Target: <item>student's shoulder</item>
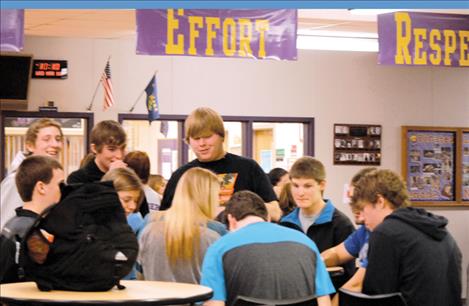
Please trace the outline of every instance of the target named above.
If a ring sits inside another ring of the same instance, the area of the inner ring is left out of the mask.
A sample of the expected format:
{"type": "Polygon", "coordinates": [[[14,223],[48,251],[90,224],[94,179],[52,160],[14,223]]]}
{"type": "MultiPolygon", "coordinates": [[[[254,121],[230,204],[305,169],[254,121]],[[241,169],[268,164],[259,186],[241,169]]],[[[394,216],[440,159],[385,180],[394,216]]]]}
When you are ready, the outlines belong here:
{"type": "Polygon", "coordinates": [[[80,183],[84,182],[87,175],[86,170],[82,168],[81,168],[77,170],[76,170],[69,174],[69,175],[67,178],[67,183],[70,184],[76,183],[80,183]]]}
{"type": "Polygon", "coordinates": [[[196,160],[194,160],[181,166],[173,172],[171,178],[175,177],[179,178],[181,176],[188,170],[195,167],[199,166],[197,162],[199,162],[196,160]]]}
{"type": "Polygon", "coordinates": [[[341,211],[335,207],[333,215],[333,218],[338,220],[346,222],[351,224],[351,222],[349,218],[341,211]]]}

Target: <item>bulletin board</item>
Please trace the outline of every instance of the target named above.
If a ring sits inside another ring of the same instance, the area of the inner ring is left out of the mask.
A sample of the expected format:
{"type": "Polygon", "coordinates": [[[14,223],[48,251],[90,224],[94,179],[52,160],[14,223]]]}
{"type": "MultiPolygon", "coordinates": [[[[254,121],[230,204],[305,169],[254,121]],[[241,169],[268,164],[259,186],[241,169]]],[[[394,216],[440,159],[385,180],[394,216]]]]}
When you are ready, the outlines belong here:
{"type": "Polygon", "coordinates": [[[382,130],[382,125],[356,124],[334,124],[333,151],[333,157],[334,165],[360,165],[367,166],[380,165],[381,161],[381,150],[382,144],[381,140],[382,130]]]}
{"type": "Polygon", "coordinates": [[[418,206],[469,206],[469,129],[463,128],[437,127],[402,126],[402,172],[407,184],[407,188],[413,205],[418,206]]]}
{"type": "Polygon", "coordinates": [[[462,201],[464,201],[469,204],[469,129],[464,129],[461,136],[462,138],[462,161],[461,165],[462,169],[461,168],[462,176],[462,183],[461,181],[462,187],[462,201]]]}

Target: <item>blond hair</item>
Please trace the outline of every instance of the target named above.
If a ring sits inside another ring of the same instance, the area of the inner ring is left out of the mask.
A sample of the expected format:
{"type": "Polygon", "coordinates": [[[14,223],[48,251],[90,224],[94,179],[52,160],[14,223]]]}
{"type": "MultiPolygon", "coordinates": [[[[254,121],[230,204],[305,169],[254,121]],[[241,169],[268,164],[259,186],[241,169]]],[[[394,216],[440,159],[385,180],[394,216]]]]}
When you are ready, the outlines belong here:
{"type": "Polygon", "coordinates": [[[185,138],[186,142],[189,142],[189,138],[194,138],[210,136],[213,134],[217,134],[224,139],[225,135],[225,131],[222,118],[217,112],[212,109],[205,107],[200,107],[191,112],[191,113],[186,119],[184,124],[185,128],[185,138]]]}
{"type": "Polygon", "coordinates": [[[48,118],[42,118],[33,122],[29,127],[25,135],[25,143],[32,146],[35,146],[37,138],[38,135],[40,130],[47,127],[55,127],[59,130],[61,138],[63,138],[63,134],[60,123],[52,119],[48,118]]]}
{"type": "Polygon", "coordinates": [[[129,168],[116,168],[109,171],[102,177],[101,181],[112,181],[114,187],[117,192],[124,191],[139,191],[139,199],[138,199],[136,211],[138,211],[144,195],[142,182],[133,169],[129,168]]]}
{"type": "Polygon", "coordinates": [[[166,251],[170,264],[175,265],[178,260],[189,260],[197,256],[200,248],[200,225],[205,226],[209,220],[214,218],[215,210],[219,200],[219,194],[220,184],[215,174],[208,170],[197,167],[190,169],[183,174],[177,185],[171,207],[166,211],[165,218],[164,235],[165,239],[166,251]]]}

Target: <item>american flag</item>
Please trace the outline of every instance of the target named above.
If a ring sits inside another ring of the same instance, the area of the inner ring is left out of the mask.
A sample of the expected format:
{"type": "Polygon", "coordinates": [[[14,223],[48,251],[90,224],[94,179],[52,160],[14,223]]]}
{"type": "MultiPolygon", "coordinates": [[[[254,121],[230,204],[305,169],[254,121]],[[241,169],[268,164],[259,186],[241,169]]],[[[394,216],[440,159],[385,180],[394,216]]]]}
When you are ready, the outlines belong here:
{"type": "Polygon", "coordinates": [[[110,64],[109,60],[108,60],[101,78],[101,81],[103,85],[104,90],[104,94],[103,109],[106,110],[112,106],[114,105],[113,91],[112,86],[111,77],[110,64]]]}

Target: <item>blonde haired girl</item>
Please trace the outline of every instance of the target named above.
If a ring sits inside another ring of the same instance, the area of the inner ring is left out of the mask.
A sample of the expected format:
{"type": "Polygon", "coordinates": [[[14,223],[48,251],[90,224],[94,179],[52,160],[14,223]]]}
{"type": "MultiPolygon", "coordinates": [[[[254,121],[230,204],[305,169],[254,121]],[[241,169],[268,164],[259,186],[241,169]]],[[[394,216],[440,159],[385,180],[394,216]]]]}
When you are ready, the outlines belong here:
{"type": "Polygon", "coordinates": [[[208,247],[227,231],[221,224],[213,220],[218,205],[220,184],[215,174],[205,169],[195,167],[184,173],[177,185],[171,208],[163,213],[152,213],[153,220],[145,228],[140,239],[140,247],[139,262],[142,266],[144,279],[150,280],[198,283],[200,279],[200,270],[204,254],[208,247]]]}
{"type": "Polygon", "coordinates": [[[143,197],[143,185],[141,181],[137,175],[132,169],[128,168],[116,168],[109,171],[102,177],[102,181],[112,181],[118,195],[121,203],[127,216],[137,211],[142,201],[143,197]]]}

